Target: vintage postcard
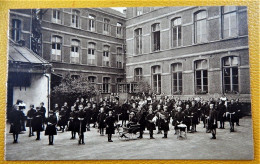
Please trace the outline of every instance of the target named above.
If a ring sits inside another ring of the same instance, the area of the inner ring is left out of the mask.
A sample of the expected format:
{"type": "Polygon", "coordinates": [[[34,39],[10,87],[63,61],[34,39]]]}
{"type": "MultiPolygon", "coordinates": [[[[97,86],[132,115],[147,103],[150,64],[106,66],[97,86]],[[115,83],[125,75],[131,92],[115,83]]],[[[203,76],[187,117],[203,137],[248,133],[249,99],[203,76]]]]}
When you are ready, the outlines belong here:
{"type": "Polygon", "coordinates": [[[118,7],[96,8],[53,8],[9,9],[8,66],[5,143],[5,161],[19,160],[121,160],[151,159],[242,160],[254,160],[254,148],[252,124],[250,78],[248,18],[248,6],[165,6],[163,7],[118,7]]]}

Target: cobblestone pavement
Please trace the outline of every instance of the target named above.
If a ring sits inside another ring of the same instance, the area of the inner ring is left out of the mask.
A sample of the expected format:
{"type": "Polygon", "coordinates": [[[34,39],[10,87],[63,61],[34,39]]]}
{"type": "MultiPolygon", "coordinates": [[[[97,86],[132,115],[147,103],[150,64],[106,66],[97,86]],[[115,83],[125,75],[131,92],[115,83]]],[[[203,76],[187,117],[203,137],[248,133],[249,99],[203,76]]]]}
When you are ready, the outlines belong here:
{"type": "MultiPolygon", "coordinates": [[[[175,136],[173,128],[171,125],[167,140],[162,138],[163,134],[154,134],[155,139],[150,141],[148,131],[145,131],[144,138],[142,139],[126,141],[122,141],[117,138],[117,134],[113,135],[112,140],[115,142],[107,142],[107,136],[101,136],[97,133],[97,129],[91,128],[91,131],[85,132],[85,145],[78,145],[77,140],[70,140],[70,132],[58,133],[58,135],[54,137],[54,145],[48,145],[48,136],[44,136],[44,132],[41,133],[41,140],[36,142],[35,137],[28,137],[28,130],[23,134],[19,135],[19,144],[13,144],[12,135],[7,133],[6,138],[6,160],[82,160],[105,159],[217,159],[240,160],[246,159],[247,160],[253,159],[253,151],[252,122],[251,117],[245,117],[240,120],[240,126],[235,126],[235,132],[230,133],[228,124],[226,121],[226,129],[217,129],[217,140],[210,140],[211,135],[210,133],[206,133],[202,123],[198,125],[196,133],[188,133],[188,138],[184,140],[178,140],[176,134],[175,136]]],[[[9,125],[7,125],[7,132],[9,131],[9,125]]]]}

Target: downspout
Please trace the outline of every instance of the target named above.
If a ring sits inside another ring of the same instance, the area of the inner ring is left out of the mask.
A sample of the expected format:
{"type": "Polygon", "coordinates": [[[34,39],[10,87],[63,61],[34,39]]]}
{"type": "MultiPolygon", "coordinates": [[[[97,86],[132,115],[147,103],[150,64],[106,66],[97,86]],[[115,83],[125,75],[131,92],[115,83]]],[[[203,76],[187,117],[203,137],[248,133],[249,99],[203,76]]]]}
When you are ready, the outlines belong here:
{"type": "Polygon", "coordinates": [[[47,104],[48,117],[49,117],[50,103],[50,76],[46,74],[43,75],[46,77],[47,77],[47,84],[48,82],[47,86],[47,90],[48,96],[47,94],[47,99],[48,103],[47,101],[48,106],[47,104]]]}

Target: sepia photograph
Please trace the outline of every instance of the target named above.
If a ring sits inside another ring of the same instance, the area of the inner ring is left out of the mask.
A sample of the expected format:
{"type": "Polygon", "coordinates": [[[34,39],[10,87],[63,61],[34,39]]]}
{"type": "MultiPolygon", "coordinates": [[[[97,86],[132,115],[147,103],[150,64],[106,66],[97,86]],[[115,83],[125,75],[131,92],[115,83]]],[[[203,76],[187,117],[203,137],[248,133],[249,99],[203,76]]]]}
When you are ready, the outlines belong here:
{"type": "Polygon", "coordinates": [[[254,160],[254,151],[251,104],[248,22],[248,6],[168,6],[166,7],[119,7],[97,8],[59,8],[9,9],[7,95],[5,137],[5,161],[27,160],[126,160],[149,159],[196,160],[254,160]]]}

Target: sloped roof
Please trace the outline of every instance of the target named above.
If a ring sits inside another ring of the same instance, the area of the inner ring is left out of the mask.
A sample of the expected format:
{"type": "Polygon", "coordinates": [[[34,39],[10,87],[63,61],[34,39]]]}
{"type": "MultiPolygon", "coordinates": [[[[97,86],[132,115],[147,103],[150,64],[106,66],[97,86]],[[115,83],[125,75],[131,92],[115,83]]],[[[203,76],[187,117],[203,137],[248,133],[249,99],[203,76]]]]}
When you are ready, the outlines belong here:
{"type": "Polygon", "coordinates": [[[9,43],[9,61],[25,63],[43,64],[48,64],[48,62],[38,55],[24,46],[21,46],[17,44],[10,40],[9,43]]]}

